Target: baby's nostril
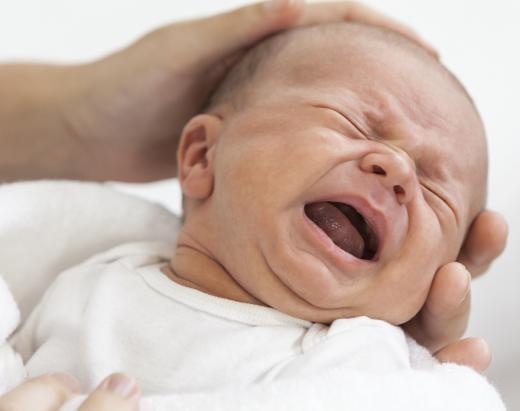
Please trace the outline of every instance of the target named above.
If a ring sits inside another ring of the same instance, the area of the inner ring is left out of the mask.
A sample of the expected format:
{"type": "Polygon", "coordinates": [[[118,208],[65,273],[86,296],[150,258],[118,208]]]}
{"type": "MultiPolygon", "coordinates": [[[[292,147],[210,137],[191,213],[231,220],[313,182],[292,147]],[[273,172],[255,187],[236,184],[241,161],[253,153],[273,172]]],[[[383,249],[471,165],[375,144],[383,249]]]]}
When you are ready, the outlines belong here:
{"type": "Polygon", "coordinates": [[[372,168],[372,172],[375,174],[386,176],[386,173],[384,169],[379,166],[375,165],[373,165],[372,168]]]}
{"type": "Polygon", "coordinates": [[[403,195],[405,194],[405,190],[399,185],[395,185],[393,188],[395,194],[398,195],[403,195]]]}

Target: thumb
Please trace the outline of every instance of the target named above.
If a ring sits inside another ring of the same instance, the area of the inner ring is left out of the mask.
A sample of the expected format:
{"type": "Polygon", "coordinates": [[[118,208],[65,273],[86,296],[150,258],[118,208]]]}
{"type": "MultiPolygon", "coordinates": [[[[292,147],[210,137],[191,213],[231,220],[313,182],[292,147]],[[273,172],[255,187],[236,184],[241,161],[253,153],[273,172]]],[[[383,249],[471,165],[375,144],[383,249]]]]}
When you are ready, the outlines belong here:
{"type": "Polygon", "coordinates": [[[88,397],[80,407],[78,411],[135,411],[139,409],[139,405],[140,389],[135,380],[123,374],[117,373],[111,375],[103,380],[99,385],[88,397]]]}
{"type": "MultiPolygon", "coordinates": [[[[187,41],[193,55],[205,55],[209,58],[216,58],[233,53],[242,48],[250,45],[268,35],[289,27],[297,23],[299,17],[303,14],[305,7],[305,0],[270,0],[246,6],[214,16],[182,23],[186,35],[182,37],[187,41]],[[196,48],[197,54],[192,48],[196,48]]],[[[169,27],[175,31],[179,29],[179,25],[173,25],[169,27]]]]}

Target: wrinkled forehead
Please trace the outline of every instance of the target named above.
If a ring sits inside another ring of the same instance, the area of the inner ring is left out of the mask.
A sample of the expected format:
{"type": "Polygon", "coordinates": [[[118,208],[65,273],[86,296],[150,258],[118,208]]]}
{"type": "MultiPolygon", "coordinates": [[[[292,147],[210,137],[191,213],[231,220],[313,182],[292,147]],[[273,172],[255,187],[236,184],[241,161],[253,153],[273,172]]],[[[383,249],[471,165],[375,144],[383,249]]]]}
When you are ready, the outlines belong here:
{"type": "Polygon", "coordinates": [[[466,214],[470,220],[483,206],[485,200],[487,173],[487,153],[484,130],[478,113],[462,87],[441,67],[422,51],[411,51],[395,43],[360,36],[357,42],[332,36],[311,36],[288,43],[282,52],[278,53],[258,79],[266,86],[255,89],[262,100],[285,93],[293,94],[295,101],[314,101],[318,104],[331,104],[357,118],[375,138],[410,141],[417,147],[410,147],[423,163],[444,179],[458,181],[449,183],[460,198],[460,204],[467,208],[466,214]]]}
{"type": "Polygon", "coordinates": [[[436,88],[441,87],[440,91],[449,97],[455,93],[459,93],[468,100],[470,99],[463,87],[453,75],[440,63],[417,45],[397,34],[375,28],[364,27],[359,25],[347,25],[347,29],[334,26],[328,29],[296,31],[277,48],[277,52],[271,52],[267,63],[263,63],[264,80],[270,79],[283,81],[287,86],[306,85],[311,84],[316,87],[325,86],[327,82],[334,81],[339,88],[343,82],[351,86],[355,84],[368,90],[375,90],[382,85],[386,88],[392,88],[398,94],[408,94],[408,99],[414,99],[423,94],[433,94],[436,88]],[[410,84],[411,76],[416,80],[422,80],[430,85],[413,90],[419,83],[410,84]]]}

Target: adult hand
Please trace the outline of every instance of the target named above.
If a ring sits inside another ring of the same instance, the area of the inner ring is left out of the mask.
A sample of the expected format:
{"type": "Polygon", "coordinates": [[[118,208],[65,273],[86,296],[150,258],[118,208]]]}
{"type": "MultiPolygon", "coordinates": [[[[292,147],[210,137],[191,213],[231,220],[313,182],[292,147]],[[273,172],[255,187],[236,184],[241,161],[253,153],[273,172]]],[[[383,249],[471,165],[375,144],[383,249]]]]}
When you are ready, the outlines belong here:
{"type": "MultiPolygon", "coordinates": [[[[66,374],[53,374],[35,378],[27,381],[16,388],[0,397],[0,411],[58,411],[64,403],[74,395],[80,393],[80,388],[77,380],[66,374]]],[[[78,409],[80,411],[137,411],[139,407],[139,399],[140,393],[139,388],[134,380],[121,374],[113,374],[105,379],[88,397],[78,409]]]]}
{"type": "Polygon", "coordinates": [[[500,214],[490,211],[483,211],[475,219],[470,229],[460,254],[458,263],[450,263],[440,268],[436,274],[426,302],[420,313],[404,326],[407,332],[422,344],[430,349],[441,362],[453,362],[471,367],[481,372],[489,366],[491,359],[491,352],[487,344],[484,340],[477,338],[460,339],[465,331],[469,320],[470,302],[471,274],[477,276],[483,273],[505,248],[508,230],[507,223],[500,214]]]}
{"type": "Polygon", "coordinates": [[[291,27],[338,21],[355,21],[387,28],[401,33],[422,45],[434,54],[433,49],[423,41],[409,28],[367,7],[355,2],[338,2],[306,4],[298,0],[282,0],[254,4],[212,17],[168,25],[148,34],[129,47],[100,61],[75,68],[73,77],[80,80],[74,82],[72,100],[68,100],[67,109],[64,116],[67,131],[75,137],[77,155],[73,165],[79,169],[75,177],[97,180],[108,179],[141,182],[176,176],[176,150],[180,133],[187,120],[201,110],[211,91],[245,49],[269,34],[291,27]]]}

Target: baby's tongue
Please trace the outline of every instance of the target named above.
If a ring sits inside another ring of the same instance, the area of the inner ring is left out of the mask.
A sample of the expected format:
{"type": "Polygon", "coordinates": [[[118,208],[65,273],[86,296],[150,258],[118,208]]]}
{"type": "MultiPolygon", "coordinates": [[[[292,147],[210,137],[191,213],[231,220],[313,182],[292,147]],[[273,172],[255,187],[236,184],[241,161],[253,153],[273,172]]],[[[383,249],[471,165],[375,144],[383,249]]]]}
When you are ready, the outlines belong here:
{"type": "Polygon", "coordinates": [[[337,207],[330,203],[326,202],[319,202],[306,205],[305,210],[307,216],[327,234],[338,247],[358,258],[362,258],[364,247],[364,241],[358,230],[354,226],[351,222],[337,207]]]}

